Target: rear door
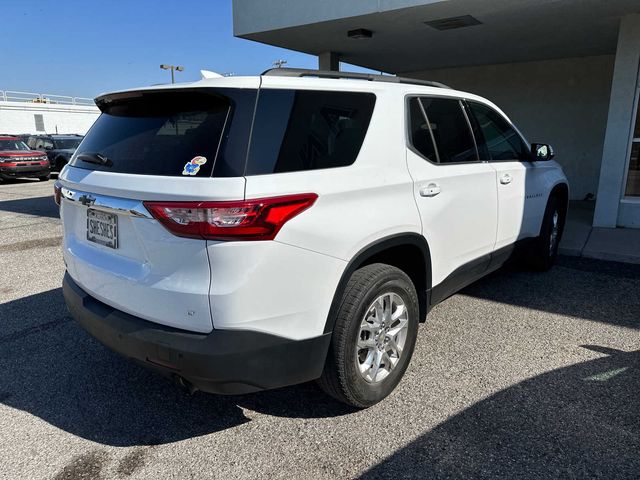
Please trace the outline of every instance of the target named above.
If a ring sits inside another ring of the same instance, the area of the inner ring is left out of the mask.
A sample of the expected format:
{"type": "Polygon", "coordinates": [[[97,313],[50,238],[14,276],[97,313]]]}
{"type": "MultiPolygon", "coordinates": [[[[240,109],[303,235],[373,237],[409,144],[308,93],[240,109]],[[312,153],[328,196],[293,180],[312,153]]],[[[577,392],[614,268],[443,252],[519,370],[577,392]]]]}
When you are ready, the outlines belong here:
{"type": "Polygon", "coordinates": [[[256,90],[208,89],[197,90],[150,91],[103,97],[97,101],[103,112],[89,132],[60,176],[62,195],[61,215],[64,226],[64,257],[70,276],[92,296],[113,307],[144,319],[192,331],[207,332],[213,329],[208,296],[211,275],[205,240],[174,236],[149,214],[143,201],[179,201],[240,200],[244,198],[245,181],[242,175],[250,122],[256,95],[256,90]]]}
{"type": "Polygon", "coordinates": [[[521,136],[502,114],[488,106],[477,102],[469,101],[470,118],[476,125],[481,160],[488,161],[496,171],[498,194],[498,226],[496,244],[496,251],[510,247],[518,240],[538,235],[547,199],[544,193],[544,179],[545,169],[531,161],[530,149],[521,136]]]}
{"type": "Polygon", "coordinates": [[[447,98],[414,97],[409,99],[409,148],[407,152],[408,167],[414,182],[414,195],[422,220],[423,231],[431,250],[433,286],[446,282],[449,286],[446,293],[457,288],[468,279],[479,275],[486,270],[495,241],[497,224],[497,197],[495,171],[490,165],[479,161],[471,129],[462,104],[459,100],[447,98]]]}

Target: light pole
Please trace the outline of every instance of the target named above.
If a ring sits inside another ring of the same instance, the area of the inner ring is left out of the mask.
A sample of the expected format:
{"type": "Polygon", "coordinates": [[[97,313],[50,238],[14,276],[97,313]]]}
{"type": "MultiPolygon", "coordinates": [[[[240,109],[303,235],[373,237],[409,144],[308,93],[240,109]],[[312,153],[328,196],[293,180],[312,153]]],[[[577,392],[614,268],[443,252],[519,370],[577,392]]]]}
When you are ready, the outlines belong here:
{"type": "Polygon", "coordinates": [[[160,64],[160,68],[164,70],[170,70],[171,72],[171,84],[175,83],[174,75],[174,71],[176,71],[180,72],[184,70],[184,66],[177,66],[165,64],[160,64]]]}

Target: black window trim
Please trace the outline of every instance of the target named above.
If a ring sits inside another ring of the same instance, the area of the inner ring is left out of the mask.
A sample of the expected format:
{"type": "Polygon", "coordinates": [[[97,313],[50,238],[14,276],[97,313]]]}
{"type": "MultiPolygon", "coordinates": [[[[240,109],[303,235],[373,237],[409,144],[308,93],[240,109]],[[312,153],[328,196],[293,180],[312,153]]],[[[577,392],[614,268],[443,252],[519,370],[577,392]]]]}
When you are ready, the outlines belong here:
{"type": "MultiPolygon", "coordinates": [[[[471,109],[471,103],[475,103],[484,106],[502,118],[508,126],[510,126],[520,139],[530,155],[523,159],[495,159],[491,158],[486,160],[480,160],[483,162],[492,163],[518,162],[523,163],[527,162],[530,163],[535,161],[530,150],[529,144],[520,131],[513,123],[512,121],[499,111],[490,105],[486,104],[486,103],[471,99],[463,99],[466,109],[468,109],[470,115],[472,115],[477,125],[477,120],[471,109]]],[[[482,140],[486,145],[486,140],[484,139],[484,135],[479,125],[478,126],[478,132],[482,136],[482,140]]]]}
{"type": "Polygon", "coordinates": [[[445,167],[451,165],[465,165],[487,163],[479,158],[479,151],[474,133],[465,106],[466,98],[462,97],[451,96],[430,94],[421,94],[416,93],[405,95],[405,135],[406,147],[414,153],[431,164],[440,167],[445,167]],[[465,117],[472,139],[476,153],[476,161],[450,162],[440,163],[439,158],[438,147],[431,130],[428,116],[420,98],[444,99],[458,101],[460,107],[465,117]],[[429,132],[433,143],[437,158],[437,163],[426,157],[413,146],[411,139],[411,121],[409,104],[412,98],[417,98],[421,110],[429,126],[429,132]]]}

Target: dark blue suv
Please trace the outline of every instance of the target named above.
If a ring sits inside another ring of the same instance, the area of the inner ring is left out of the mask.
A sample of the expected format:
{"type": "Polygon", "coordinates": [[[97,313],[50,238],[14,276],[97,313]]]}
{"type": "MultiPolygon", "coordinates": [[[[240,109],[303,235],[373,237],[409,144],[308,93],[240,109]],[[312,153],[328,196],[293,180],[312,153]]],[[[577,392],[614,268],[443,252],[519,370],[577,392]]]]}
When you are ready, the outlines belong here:
{"type": "Polygon", "coordinates": [[[27,145],[33,150],[39,150],[46,153],[50,163],[52,171],[60,172],[67,163],[84,137],[80,135],[65,135],[53,134],[51,135],[31,135],[27,141],[27,145]]]}

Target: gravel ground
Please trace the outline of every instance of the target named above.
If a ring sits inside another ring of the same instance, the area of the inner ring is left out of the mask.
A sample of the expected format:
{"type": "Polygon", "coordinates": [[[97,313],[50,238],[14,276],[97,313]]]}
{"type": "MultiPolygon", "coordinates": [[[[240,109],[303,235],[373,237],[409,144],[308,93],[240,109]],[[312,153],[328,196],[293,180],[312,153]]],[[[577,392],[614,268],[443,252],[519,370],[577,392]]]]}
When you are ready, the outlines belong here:
{"type": "Polygon", "coordinates": [[[537,274],[511,269],[497,272],[437,306],[421,328],[412,364],[397,391],[383,403],[364,411],[353,411],[327,398],[312,384],[239,397],[224,397],[199,393],[189,396],[157,376],[116,356],[83,332],[67,315],[60,288],[64,268],[60,252],[61,226],[51,198],[52,183],[24,182],[0,184],[0,479],[193,478],[294,478],[298,479],[369,478],[640,478],[640,267],[563,257],[550,273],[537,274]]]}

